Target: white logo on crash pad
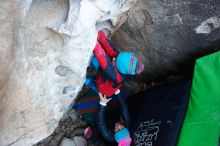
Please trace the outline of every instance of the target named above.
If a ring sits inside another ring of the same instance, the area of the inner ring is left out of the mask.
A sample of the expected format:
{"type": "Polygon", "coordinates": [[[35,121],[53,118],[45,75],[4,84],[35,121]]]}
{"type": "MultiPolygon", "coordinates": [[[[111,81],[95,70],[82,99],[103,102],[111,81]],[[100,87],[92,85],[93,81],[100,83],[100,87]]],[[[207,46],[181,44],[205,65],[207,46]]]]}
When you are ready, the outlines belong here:
{"type": "Polygon", "coordinates": [[[154,123],[154,119],[150,120],[152,121],[146,121],[141,123],[136,131],[135,130],[134,136],[134,140],[135,146],[151,146],[153,145],[153,141],[156,141],[158,132],[159,132],[159,126],[161,123],[161,121],[155,122],[154,123]]]}

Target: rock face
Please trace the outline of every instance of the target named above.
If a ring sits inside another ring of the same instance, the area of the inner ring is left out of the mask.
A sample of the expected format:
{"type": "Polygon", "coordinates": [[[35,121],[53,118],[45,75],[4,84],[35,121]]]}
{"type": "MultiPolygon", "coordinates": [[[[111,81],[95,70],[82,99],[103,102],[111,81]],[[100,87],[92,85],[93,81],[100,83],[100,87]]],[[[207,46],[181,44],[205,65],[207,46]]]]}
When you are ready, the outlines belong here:
{"type": "Polygon", "coordinates": [[[97,30],[105,28],[107,29],[115,29],[120,26],[123,22],[125,14],[133,2],[126,0],[119,1],[115,0],[39,0],[35,1],[31,0],[8,0],[6,1],[1,1],[0,8],[0,52],[0,112],[0,145],[28,146],[38,142],[52,133],[65,112],[66,113],[81,87],[84,81],[87,66],[90,60],[91,54],[96,42],[97,30]]]}
{"type": "Polygon", "coordinates": [[[69,139],[65,138],[64,138],[59,146],[87,146],[86,140],[81,137],[75,137],[74,140],[69,139]]]}
{"type": "MultiPolygon", "coordinates": [[[[112,32],[114,41],[118,47],[124,50],[132,50],[145,64],[145,72],[142,77],[146,80],[154,80],[161,76],[165,76],[180,72],[199,55],[215,51],[220,47],[220,2],[217,0],[183,0],[139,0],[137,4],[135,0],[24,0],[2,0],[0,6],[0,100],[0,145],[27,146],[34,144],[48,136],[52,133],[60,120],[68,110],[71,104],[81,88],[84,81],[86,69],[89,63],[92,52],[96,42],[97,30],[105,29],[106,33],[112,32]],[[129,13],[126,12],[130,9],[129,13]]],[[[63,135],[55,137],[60,141],[63,135]]]]}
{"type": "Polygon", "coordinates": [[[81,140],[82,144],[86,145],[86,140],[81,137],[79,137],[79,135],[82,136],[87,125],[87,123],[81,119],[80,118],[78,114],[77,114],[75,110],[72,110],[66,114],[65,115],[59,122],[58,125],[51,135],[34,145],[32,146],[58,146],[63,144],[63,146],[66,142],[69,143],[71,141],[75,143],[77,145],[81,140]],[[68,140],[65,139],[67,138],[68,140]]]}
{"type": "Polygon", "coordinates": [[[129,11],[127,20],[112,36],[113,41],[117,46],[123,50],[129,50],[134,51],[139,58],[145,63],[145,71],[141,77],[148,81],[158,79],[173,74],[186,73],[189,69],[190,63],[193,67],[193,60],[201,55],[209,53],[220,49],[220,1],[212,0],[183,0],[185,1],[177,0],[139,0],[137,4],[129,11]]]}
{"type": "Polygon", "coordinates": [[[70,139],[64,138],[60,144],[59,146],[75,146],[75,145],[74,141],[70,139]]]}

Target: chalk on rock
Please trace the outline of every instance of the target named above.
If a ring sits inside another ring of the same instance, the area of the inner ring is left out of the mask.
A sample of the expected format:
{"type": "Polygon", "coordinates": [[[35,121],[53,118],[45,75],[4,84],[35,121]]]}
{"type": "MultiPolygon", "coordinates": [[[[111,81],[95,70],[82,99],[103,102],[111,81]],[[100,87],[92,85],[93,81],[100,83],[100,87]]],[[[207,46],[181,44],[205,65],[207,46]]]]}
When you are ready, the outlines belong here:
{"type": "Polygon", "coordinates": [[[85,139],[79,136],[75,136],[74,139],[74,143],[75,141],[76,146],[87,146],[87,143],[85,139]]]}
{"type": "Polygon", "coordinates": [[[75,144],[74,140],[66,138],[63,138],[63,139],[60,144],[59,146],[79,146],[75,144]]]}

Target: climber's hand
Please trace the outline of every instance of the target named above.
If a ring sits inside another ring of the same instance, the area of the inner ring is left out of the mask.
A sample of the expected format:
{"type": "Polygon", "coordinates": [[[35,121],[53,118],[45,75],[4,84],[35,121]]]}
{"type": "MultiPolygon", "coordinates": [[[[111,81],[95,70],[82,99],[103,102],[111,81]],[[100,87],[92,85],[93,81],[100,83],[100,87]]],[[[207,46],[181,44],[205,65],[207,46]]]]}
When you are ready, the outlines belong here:
{"type": "Polygon", "coordinates": [[[112,98],[108,98],[108,100],[104,94],[104,96],[99,92],[98,94],[100,98],[100,104],[106,106],[107,104],[111,99],[112,98]]]}
{"type": "Polygon", "coordinates": [[[115,67],[116,65],[116,58],[113,58],[112,61],[112,63],[115,67]]]}
{"type": "Polygon", "coordinates": [[[115,95],[119,94],[120,93],[120,89],[118,89],[115,91],[115,95]]]}

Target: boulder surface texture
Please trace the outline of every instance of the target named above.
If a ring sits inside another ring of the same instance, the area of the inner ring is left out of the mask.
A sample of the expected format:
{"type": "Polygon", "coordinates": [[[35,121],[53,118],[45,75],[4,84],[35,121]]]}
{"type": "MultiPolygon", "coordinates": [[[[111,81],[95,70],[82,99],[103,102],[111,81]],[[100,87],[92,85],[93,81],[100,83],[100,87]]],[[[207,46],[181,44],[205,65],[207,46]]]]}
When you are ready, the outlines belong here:
{"type": "Polygon", "coordinates": [[[194,65],[194,60],[200,56],[216,51],[220,49],[220,0],[139,0],[132,9],[129,10],[127,21],[114,33],[112,38],[117,47],[126,50],[133,51],[139,59],[143,61],[145,65],[145,69],[140,81],[151,81],[158,80],[171,75],[191,73],[194,65]]]}
{"type": "Polygon", "coordinates": [[[68,110],[71,104],[81,88],[85,79],[86,69],[89,63],[91,55],[97,39],[97,32],[100,28],[109,30],[117,28],[126,19],[123,19],[133,2],[126,0],[116,1],[118,0],[23,0],[1,0],[0,9],[0,97],[0,145],[27,146],[34,144],[48,136],[53,132],[59,121],[68,110]]]}
{"type": "Polygon", "coordinates": [[[144,62],[145,66],[144,73],[140,76],[142,81],[148,81],[157,80],[167,76],[178,74],[183,74],[189,71],[195,59],[199,56],[213,52],[220,48],[220,0],[159,0],[116,0],[1,0],[0,3],[0,146],[27,146],[35,144],[50,135],[57,126],[59,121],[69,109],[82,86],[86,75],[86,69],[90,61],[93,49],[96,43],[97,31],[103,29],[108,33],[112,33],[112,39],[116,46],[122,50],[126,50],[133,51],[140,60],[144,62]]]}

